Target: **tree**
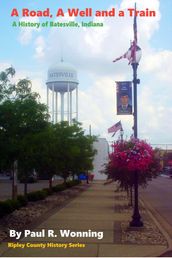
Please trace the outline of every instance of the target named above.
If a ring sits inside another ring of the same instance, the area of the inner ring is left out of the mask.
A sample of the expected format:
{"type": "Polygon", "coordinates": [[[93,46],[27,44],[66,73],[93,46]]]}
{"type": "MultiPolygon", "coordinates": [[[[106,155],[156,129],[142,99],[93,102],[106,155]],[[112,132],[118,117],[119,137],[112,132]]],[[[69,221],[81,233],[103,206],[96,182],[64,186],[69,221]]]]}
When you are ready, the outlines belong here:
{"type": "Polygon", "coordinates": [[[93,143],[96,139],[96,137],[94,136],[90,136],[84,135],[84,131],[80,123],[76,122],[74,124],[69,126],[68,123],[62,122],[61,124],[57,125],[57,134],[60,135],[59,140],[60,140],[59,145],[64,147],[60,149],[58,153],[58,169],[65,182],[66,182],[67,176],[72,175],[74,179],[74,175],[78,175],[82,172],[93,168],[93,159],[95,154],[95,150],[93,148],[93,143]]]}
{"type": "Polygon", "coordinates": [[[14,70],[9,68],[4,71],[6,72],[1,72],[0,76],[1,86],[0,91],[1,95],[0,112],[0,137],[1,141],[0,143],[2,157],[0,158],[1,166],[7,165],[12,168],[15,160],[18,160],[19,168],[25,179],[25,194],[27,191],[27,178],[31,170],[31,166],[32,162],[31,157],[34,157],[31,154],[31,146],[28,140],[30,138],[35,134],[47,127],[47,109],[46,105],[40,103],[38,94],[31,91],[31,82],[27,79],[20,80],[17,84],[11,84],[10,79],[10,75],[15,75],[14,70]]]}
{"type": "Polygon", "coordinates": [[[13,67],[9,67],[0,73],[0,103],[7,100],[11,100],[12,101],[18,99],[18,100],[22,100],[27,98],[31,98],[35,99],[39,98],[39,94],[35,92],[32,92],[32,84],[30,80],[26,78],[19,80],[17,83],[11,82],[11,80],[15,75],[15,70],[13,67]]]}
{"type": "Polygon", "coordinates": [[[0,157],[0,167],[12,169],[15,161],[18,161],[19,174],[25,182],[24,189],[25,194],[27,194],[27,180],[34,167],[41,174],[48,174],[50,189],[52,185],[52,176],[56,174],[61,176],[65,183],[69,175],[77,175],[82,171],[87,170],[92,168],[92,163],[95,152],[93,149],[93,142],[96,137],[86,136],[85,135],[80,123],[75,122],[74,124],[70,125],[66,122],[62,122],[55,125],[48,123],[48,113],[46,105],[40,103],[39,98],[39,94],[32,92],[32,85],[30,80],[26,79],[19,80],[16,84],[10,81],[15,74],[15,69],[11,67],[0,73],[0,157]]]}
{"type": "Polygon", "coordinates": [[[93,147],[93,142],[96,141],[96,138],[97,137],[88,135],[80,134],[75,140],[75,145],[73,145],[73,150],[74,152],[72,158],[73,156],[72,163],[72,168],[71,168],[73,176],[74,178],[74,175],[78,175],[82,172],[86,172],[93,169],[93,162],[94,156],[96,153],[96,151],[93,147]]]}
{"type": "Polygon", "coordinates": [[[0,74],[0,101],[1,103],[4,99],[8,99],[12,94],[15,90],[15,84],[11,83],[10,79],[15,75],[15,69],[12,67],[7,68],[4,72],[3,70],[0,74]]]}
{"type": "Polygon", "coordinates": [[[59,150],[58,151],[56,155],[58,176],[59,175],[64,179],[64,183],[66,183],[67,178],[72,174],[72,171],[75,171],[74,162],[74,160],[77,156],[79,152],[78,138],[82,136],[83,134],[83,129],[81,128],[79,123],[74,123],[73,125],[69,125],[68,122],[63,122],[62,120],[62,122],[55,125],[55,131],[56,139],[58,139],[57,144],[59,150]]]}
{"type": "Polygon", "coordinates": [[[35,146],[34,150],[36,162],[35,167],[38,171],[40,175],[46,175],[49,180],[49,187],[51,188],[52,184],[51,180],[53,175],[58,175],[63,178],[65,183],[67,179],[70,175],[77,175],[84,171],[92,168],[92,162],[95,151],[93,149],[92,144],[95,137],[85,136],[82,128],[80,123],[75,123],[71,125],[64,121],[54,125],[51,124],[47,130],[43,131],[36,135],[33,139],[35,146]]]}
{"type": "Polygon", "coordinates": [[[59,146],[58,141],[59,136],[54,134],[54,125],[50,124],[49,125],[49,126],[35,135],[36,136],[32,137],[34,156],[34,166],[40,177],[47,178],[49,181],[49,187],[51,190],[52,184],[52,179],[53,175],[57,174],[57,165],[58,161],[57,158],[57,154],[59,150],[59,146]]]}

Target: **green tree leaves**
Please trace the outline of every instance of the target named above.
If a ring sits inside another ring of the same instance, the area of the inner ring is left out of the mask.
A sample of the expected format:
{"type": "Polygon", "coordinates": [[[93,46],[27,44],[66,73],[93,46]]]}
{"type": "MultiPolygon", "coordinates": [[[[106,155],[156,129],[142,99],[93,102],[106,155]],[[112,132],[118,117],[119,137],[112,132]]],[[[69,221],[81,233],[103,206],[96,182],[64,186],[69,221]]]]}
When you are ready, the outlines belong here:
{"type": "MultiPolygon", "coordinates": [[[[17,83],[12,84],[11,79],[15,74],[15,69],[11,67],[0,73],[0,169],[12,169],[15,160],[18,160],[19,174],[27,183],[27,179],[34,169],[36,169],[40,176],[45,175],[51,180],[52,176],[56,174],[62,177],[65,182],[70,175],[77,175],[92,168],[92,163],[95,152],[93,149],[93,143],[97,138],[83,134],[85,133],[80,123],[75,122],[71,125],[66,122],[62,122],[54,125],[48,122],[48,110],[46,105],[39,102],[39,94],[32,92],[32,85],[30,80],[26,79],[19,80],[17,83]]],[[[25,185],[25,194],[27,191],[26,184],[25,185]]]]}

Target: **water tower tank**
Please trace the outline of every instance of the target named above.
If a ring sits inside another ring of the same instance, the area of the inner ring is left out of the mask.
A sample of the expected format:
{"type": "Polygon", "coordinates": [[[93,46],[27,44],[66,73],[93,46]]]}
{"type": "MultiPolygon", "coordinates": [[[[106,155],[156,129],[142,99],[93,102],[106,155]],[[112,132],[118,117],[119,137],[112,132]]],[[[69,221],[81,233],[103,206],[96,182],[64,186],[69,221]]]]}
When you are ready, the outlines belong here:
{"type": "Polygon", "coordinates": [[[52,122],[54,122],[66,120],[70,123],[71,123],[73,118],[73,114],[75,114],[75,119],[78,120],[78,85],[79,83],[77,77],[77,72],[75,68],[70,64],[69,64],[62,61],[59,63],[51,66],[48,70],[48,74],[46,83],[47,87],[47,103],[48,107],[51,99],[51,114],[52,122]],[[73,100],[72,91],[76,90],[75,103],[75,112],[73,112],[73,100]],[[58,119],[58,106],[60,109],[61,119],[58,119]],[[49,100],[49,92],[52,95],[49,100]],[[60,102],[58,99],[58,95],[60,95],[60,102]]]}
{"type": "Polygon", "coordinates": [[[76,70],[73,66],[69,64],[64,62],[61,62],[57,64],[52,66],[48,69],[48,78],[46,83],[50,90],[51,88],[51,91],[54,84],[54,90],[58,92],[67,92],[68,90],[68,85],[70,89],[70,90],[74,90],[77,87],[78,83],[77,74],[76,70]]]}

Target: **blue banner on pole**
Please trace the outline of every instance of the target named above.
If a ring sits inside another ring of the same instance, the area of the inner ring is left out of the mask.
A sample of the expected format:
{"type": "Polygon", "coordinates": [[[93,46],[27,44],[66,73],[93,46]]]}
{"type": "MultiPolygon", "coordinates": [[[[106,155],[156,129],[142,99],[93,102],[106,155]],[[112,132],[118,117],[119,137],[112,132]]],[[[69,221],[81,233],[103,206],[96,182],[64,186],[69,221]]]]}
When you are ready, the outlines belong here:
{"type": "Polygon", "coordinates": [[[132,82],[130,81],[125,81],[123,82],[116,82],[116,87],[117,105],[117,115],[131,115],[132,113],[132,82]]]}

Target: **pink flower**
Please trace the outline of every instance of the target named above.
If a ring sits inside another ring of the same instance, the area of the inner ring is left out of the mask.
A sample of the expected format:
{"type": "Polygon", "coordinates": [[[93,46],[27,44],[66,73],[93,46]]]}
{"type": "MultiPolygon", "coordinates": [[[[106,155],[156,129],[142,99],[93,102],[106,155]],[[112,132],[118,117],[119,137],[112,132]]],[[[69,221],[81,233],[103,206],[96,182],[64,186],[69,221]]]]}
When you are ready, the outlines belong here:
{"type": "Polygon", "coordinates": [[[142,140],[136,139],[135,140],[134,138],[129,141],[118,142],[113,145],[114,151],[110,154],[110,158],[111,166],[114,169],[124,169],[128,171],[134,171],[136,170],[142,172],[146,171],[151,163],[153,159],[153,152],[152,148],[149,144],[142,140]]]}

